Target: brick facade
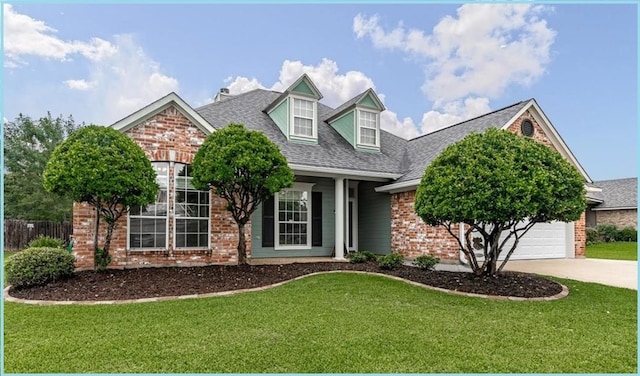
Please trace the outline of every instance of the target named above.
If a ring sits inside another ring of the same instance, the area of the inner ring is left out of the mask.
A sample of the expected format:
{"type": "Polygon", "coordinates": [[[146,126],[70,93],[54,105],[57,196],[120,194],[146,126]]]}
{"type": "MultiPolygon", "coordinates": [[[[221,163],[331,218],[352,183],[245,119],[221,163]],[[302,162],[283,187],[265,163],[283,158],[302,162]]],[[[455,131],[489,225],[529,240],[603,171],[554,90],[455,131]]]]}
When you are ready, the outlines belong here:
{"type": "MultiPolygon", "coordinates": [[[[237,244],[238,240],[237,225],[227,210],[225,200],[211,194],[210,201],[210,216],[211,220],[210,237],[211,249],[189,250],[179,250],[173,248],[173,217],[169,215],[168,245],[167,249],[137,251],[127,249],[127,218],[126,214],[117,222],[112,238],[110,252],[112,259],[110,267],[126,267],[180,265],[233,264],[237,263],[237,244]]],[[[150,161],[169,161],[174,153],[173,162],[190,164],[198,149],[206,137],[204,133],[187,119],[176,107],[170,106],[124,133],[141,146],[150,161]]],[[[76,259],[76,267],[82,269],[93,267],[93,244],[95,221],[95,210],[85,203],[75,203],[73,220],[74,252],[76,259]]],[[[251,246],[251,227],[249,223],[245,228],[248,254],[251,246]]],[[[101,220],[99,244],[103,244],[107,225],[101,220]]],[[[168,189],[170,204],[174,199],[174,189],[168,189]]],[[[174,181],[173,169],[169,169],[169,180],[174,181]]]]}
{"type": "Polygon", "coordinates": [[[637,209],[620,209],[618,210],[599,210],[590,212],[595,216],[595,221],[596,225],[610,224],[615,226],[620,229],[628,227],[632,228],[637,229],[637,209]]]}
{"type": "MultiPolygon", "coordinates": [[[[392,195],[391,204],[391,227],[392,231],[391,248],[392,252],[397,252],[411,259],[423,254],[430,254],[439,258],[444,262],[456,262],[459,258],[459,246],[456,240],[441,226],[434,227],[426,225],[414,210],[414,203],[416,190],[407,192],[396,193],[392,195]]],[[[534,127],[534,133],[532,137],[537,141],[557,151],[548,137],[531,112],[531,110],[527,110],[506,129],[522,136],[521,125],[525,119],[530,120],[534,127]]],[[[575,257],[584,256],[586,244],[585,213],[574,223],[575,237],[575,257]]],[[[457,226],[454,231],[458,231],[457,226]]]]}

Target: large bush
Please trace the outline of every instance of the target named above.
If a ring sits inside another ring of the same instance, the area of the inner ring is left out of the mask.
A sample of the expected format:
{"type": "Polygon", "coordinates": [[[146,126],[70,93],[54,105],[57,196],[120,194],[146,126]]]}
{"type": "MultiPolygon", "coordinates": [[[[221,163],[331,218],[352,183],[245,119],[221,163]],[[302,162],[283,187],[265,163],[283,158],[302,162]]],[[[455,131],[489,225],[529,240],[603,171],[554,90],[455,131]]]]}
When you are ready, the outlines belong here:
{"type": "Polygon", "coordinates": [[[42,235],[41,235],[27,244],[29,248],[40,248],[44,247],[53,248],[60,248],[60,249],[64,248],[64,241],[60,239],[42,235]]]}
{"type": "Polygon", "coordinates": [[[14,255],[6,261],[5,270],[7,283],[17,288],[42,285],[73,275],[74,267],[74,257],[65,250],[58,248],[39,247],[41,248],[30,248],[14,255]]]}
{"type": "Polygon", "coordinates": [[[415,210],[425,223],[434,226],[442,226],[457,240],[459,248],[465,255],[474,273],[478,275],[495,275],[501,271],[515,250],[520,240],[536,223],[554,221],[570,222],[578,219],[586,208],[584,181],[578,170],[554,150],[532,139],[506,131],[493,128],[481,134],[472,134],[445,149],[426,169],[416,193],[415,210]],[[483,260],[477,259],[471,246],[474,237],[482,237],[483,260]],[[514,239],[510,246],[506,247],[503,239],[514,239]],[[464,223],[464,234],[460,234],[459,223],[464,223]],[[498,259],[503,260],[498,268],[498,259]]]}

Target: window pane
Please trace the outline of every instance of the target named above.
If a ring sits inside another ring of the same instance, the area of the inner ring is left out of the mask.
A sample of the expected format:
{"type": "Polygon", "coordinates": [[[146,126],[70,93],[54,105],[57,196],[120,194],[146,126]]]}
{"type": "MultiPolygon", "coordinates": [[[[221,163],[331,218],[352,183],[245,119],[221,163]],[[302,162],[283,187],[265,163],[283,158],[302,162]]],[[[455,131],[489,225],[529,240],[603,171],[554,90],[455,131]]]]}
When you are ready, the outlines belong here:
{"type": "Polygon", "coordinates": [[[176,234],[182,233],[186,232],[186,221],[182,219],[177,219],[175,223],[176,229],[176,234]]]}
{"type": "Polygon", "coordinates": [[[197,246],[203,247],[207,247],[208,245],[208,234],[200,234],[199,237],[199,245],[197,246]]]}
{"type": "Polygon", "coordinates": [[[180,248],[184,248],[186,243],[186,240],[184,235],[180,235],[176,234],[176,247],[180,248]]]}
{"type": "Polygon", "coordinates": [[[199,201],[199,192],[195,191],[197,192],[189,191],[191,192],[187,192],[187,202],[190,203],[196,203],[196,205],[199,201]]]}
{"type": "Polygon", "coordinates": [[[188,220],[187,223],[186,227],[186,231],[190,233],[195,232],[196,234],[199,230],[199,224],[197,220],[188,220]]]}
{"type": "Polygon", "coordinates": [[[313,119],[307,119],[298,117],[294,117],[294,135],[313,136],[313,119]]]}
{"type": "Polygon", "coordinates": [[[201,207],[200,205],[200,210],[199,217],[208,217],[209,209],[208,205],[202,205],[201,207]]]}
{"type": "Polygon", "coordinates": [[[197,247],[199,246],[198,241],[198,234],[187,234],[186,237],[186,247],[197,247]]]}
{"type": "Polygon", "coordinates": [[[208,220],[199,220],[199,232],[204,233],[208,233],[209,227],[209,225],[208,220]]]}

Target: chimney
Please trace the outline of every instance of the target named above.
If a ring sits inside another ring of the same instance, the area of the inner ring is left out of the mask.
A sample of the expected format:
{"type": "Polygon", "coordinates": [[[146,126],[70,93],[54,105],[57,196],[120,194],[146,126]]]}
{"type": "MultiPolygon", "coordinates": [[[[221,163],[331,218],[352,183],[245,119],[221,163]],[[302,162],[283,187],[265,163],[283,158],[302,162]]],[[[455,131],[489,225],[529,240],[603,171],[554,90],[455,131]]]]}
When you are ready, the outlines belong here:
{"type": "Polygon", "coordinates": [[[230,97],[232,97],[233,96],[229,94],[229,89],[227,88],[220,88],[219,92],[216,95],[214,99],[214,103],[217,102],[219,102],[230,97]]]}

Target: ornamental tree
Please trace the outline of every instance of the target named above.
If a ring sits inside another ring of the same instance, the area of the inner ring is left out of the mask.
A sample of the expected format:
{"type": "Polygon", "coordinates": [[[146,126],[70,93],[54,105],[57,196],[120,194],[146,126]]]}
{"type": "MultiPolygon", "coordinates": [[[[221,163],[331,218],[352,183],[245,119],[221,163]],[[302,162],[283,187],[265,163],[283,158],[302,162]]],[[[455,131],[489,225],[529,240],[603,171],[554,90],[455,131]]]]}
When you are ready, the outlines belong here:
{"type": "Polygon", "coordinates": [[[270,196],[284,188],[292,186],[293,182],[293,172],[288,166],[286,159],[275,144],[260,132],[247,130],[242,124],[229,124],[228,126],[209,135],[194,157],[192,165],[193,185],[198,189],[204,190],[213,189],[216,194],[227,201],[227,207],[238,227],[239,240],[237,248],[239,264],[246,264],[246,245],[244,229],[252,214],[261,203],[270,196]]]}
{"type": "Polygon", "coordinates": [[[86,202],[95,208],[96,214],[94,241],[95,269],[105,269],[110,260],[109,251],[111,238],[116,222],[130,206],[145,205],[154,202],[159,188],[155,180],[155,173],[143,150],[131,139],[113,128],[91,125],[75,132],[55,148],[46,166],[44,173],[44,186],[47,191],[67,196],[77,202],[86,202]],[[108,225],[103,248],[98,248],[99,223],[101,216],[108,225]]]}
{"type": "Polygon", "coordinates": [[[536,223],[552,221],[576,221],[586,209],[584,181],[578,171],[554,150],[531,139],[504,130],[492,129],[482,134],[473,134],[446,148],[426,169],[416,193],[415,211],[428,225],[443,226],[456,240],[475,274],[495,276],[501,271],[518,245],[519,241],[536,223]],[[480,263],[474,252],[474,248],[482,250],[484,258],[480,263]],[[498,268],[498,258],[504,254],[504,259],[498,268]],[[464,230],[461,235],[457,227],[461,223],[464,230]],[[504,248],[511,241],[511,245],[504,248]]]}

